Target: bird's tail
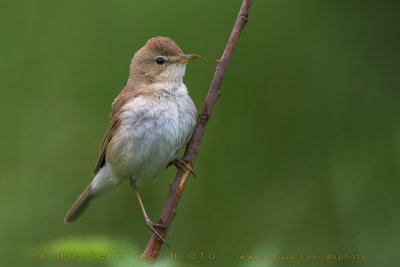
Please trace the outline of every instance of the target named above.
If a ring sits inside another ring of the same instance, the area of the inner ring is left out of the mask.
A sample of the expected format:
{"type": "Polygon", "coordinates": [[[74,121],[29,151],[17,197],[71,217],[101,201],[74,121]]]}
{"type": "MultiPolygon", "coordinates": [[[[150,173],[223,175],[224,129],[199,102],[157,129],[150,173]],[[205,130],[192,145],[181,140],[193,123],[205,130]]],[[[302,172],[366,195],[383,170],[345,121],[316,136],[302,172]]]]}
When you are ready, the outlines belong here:
{"type": "Polygon", "coordinates": [[[72,206],[67,213],[64,219],[64,222],[68,224],[69,223],[79,218],[80,216],[85,210],[88,206],[93,197],[92,188],[92,183],[90,183],[86,189],[85,189],[72,206]]]}

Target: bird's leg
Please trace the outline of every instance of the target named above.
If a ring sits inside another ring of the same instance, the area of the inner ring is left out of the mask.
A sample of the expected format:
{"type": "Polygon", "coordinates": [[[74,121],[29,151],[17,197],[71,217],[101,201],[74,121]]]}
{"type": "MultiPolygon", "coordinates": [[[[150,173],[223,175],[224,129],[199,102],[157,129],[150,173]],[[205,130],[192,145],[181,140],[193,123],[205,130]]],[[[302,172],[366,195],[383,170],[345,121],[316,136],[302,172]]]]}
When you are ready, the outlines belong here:
{"type": "Polygon", "coordinates": [[[134,190],[139,203],[146,221],[146,223],[151,232],[162,242],[168,246],[170,245],[166,242],[166,241],[161,235],[155,228],[161,228],[165,229],[165,226],[160,224],[154,224],[148,217],[141,199],[139,192],[137,188],[134,184],[132,180],[131,182],[131,186],[134,190]]]}
{"type": "Polygon", "coordinates": [[[174,159],[168,163],[167,168],[172,165],[176,166],[179,169],[185,167],[192,173],[195,178],[196,178],[196,173],[195,175],[193,168],[189,165],[191,165],[191,162],[183,158],[178,158],[174,159]]]}

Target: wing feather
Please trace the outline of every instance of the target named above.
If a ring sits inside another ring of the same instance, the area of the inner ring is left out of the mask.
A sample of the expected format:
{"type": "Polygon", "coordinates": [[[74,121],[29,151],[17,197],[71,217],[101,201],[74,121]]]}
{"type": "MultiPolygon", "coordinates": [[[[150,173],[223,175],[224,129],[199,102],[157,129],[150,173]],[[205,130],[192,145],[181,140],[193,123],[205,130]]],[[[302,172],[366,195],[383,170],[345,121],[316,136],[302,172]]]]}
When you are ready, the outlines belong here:
{"type": "Polygon", "coordinates": [[[99,155],[95,169],[93,170],[93,174],[96,175],[101,168],[105,165],[107,147],[111,140],[118,129],[121,123],[121,121],[120,114],[123,106],[127,101],[127,96],[126,91],[128,90],[123,90],[114,101],[112,105],[112,109],[110,115],[111,119],[104,137],[100,148],[99,155]]]}

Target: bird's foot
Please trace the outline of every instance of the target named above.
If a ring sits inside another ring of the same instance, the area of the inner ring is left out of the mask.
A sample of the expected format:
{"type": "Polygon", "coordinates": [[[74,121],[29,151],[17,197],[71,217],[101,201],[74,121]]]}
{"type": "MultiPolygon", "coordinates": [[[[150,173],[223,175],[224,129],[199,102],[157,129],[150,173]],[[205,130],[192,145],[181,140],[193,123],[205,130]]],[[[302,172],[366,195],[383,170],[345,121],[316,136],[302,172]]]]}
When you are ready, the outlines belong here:
{"type": "Polygon", "coordinates": [[[146,219],[146,223],[149,229],[157,238],[158,239],[162,242],[168,246],[170,245],[166,242],[166,241],[156,229],[156,228],[160,228],[164,230],[166,227],[164,225],[158,224],[154,224],[150,219],[146,219]]]}
{"type": "Polygon", "coordinates": [[[193,168],[190,166],[193,166],[191,162],[183,158],[177,158],[168,163],[167,167],[171,166],[172,165],[176,166],[179,169],[181,169],[185,167],[192,173],[195,178],[196,178],[196,174],[194,172],[193,168]]]}

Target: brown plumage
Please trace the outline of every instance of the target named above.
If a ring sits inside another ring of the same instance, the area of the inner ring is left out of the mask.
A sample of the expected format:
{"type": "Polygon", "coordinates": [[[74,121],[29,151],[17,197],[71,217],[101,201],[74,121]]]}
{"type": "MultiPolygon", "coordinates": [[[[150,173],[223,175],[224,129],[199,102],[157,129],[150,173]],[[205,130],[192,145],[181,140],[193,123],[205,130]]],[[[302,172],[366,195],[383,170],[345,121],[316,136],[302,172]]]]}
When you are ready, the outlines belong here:
{"type": "Polygon", "coordinates": [[[147,41],[146,45],[136,52],[132,60],[127,84],[113,102],[110,117],[110,122],[102,142],[97,163],[93,172],[95,176],[93,180],[69,210],[64,220],[68,223],[78,218],[87,207],[92,199],[100,195],[123,181],[129,180],[135,192],[144,214],[148,226],[153,233],[164,241],[160,236],[144,210],[137,187],[144,183],[156,178],[169,163],[183,162],[183,160],[175,160],[175,156],[187,141],[195,125],[197,110],[187,91],[183,81],[187,62],[198,57],[198,55],[184,55],[182,51],[170,38],[158,37],[147,41]]]}
{"type": "MultiPolygon", "coordinates": [[[[92,171],[95,176],[101,168],[105,165],[107,147],[118,128],[121,122],[119,115],[122,107],[131,99],[139,95],[147,94],[153,95],[153,92],[149,92],[146,90],[137,90],[143,88],[155,81],[153,62],[153,55],[178,56],[183,56],[184,55],[181,49],[170,38],[164,37],[155,37],[148,40],[145,46],[136,52],[131,62],[130,69],[130,73],[127,84],[114,101],[112,105],[112,109],[110,113],[110,122],[102,142],[99,155],[95,169],[92,171]]],[[[163,68],[155,72],[157,74],[161,73],[166,68],[163,68]]]]}
{"type": "Polygon", "coordinates": [[[88,186],[82,193],[75,202],[67,213],[64,219],[64,223],[69,223],[77,219],[85,210],[88,206],[93,196],[89,193],[91,193],[92,184],[90,183],[88,186]]]}

